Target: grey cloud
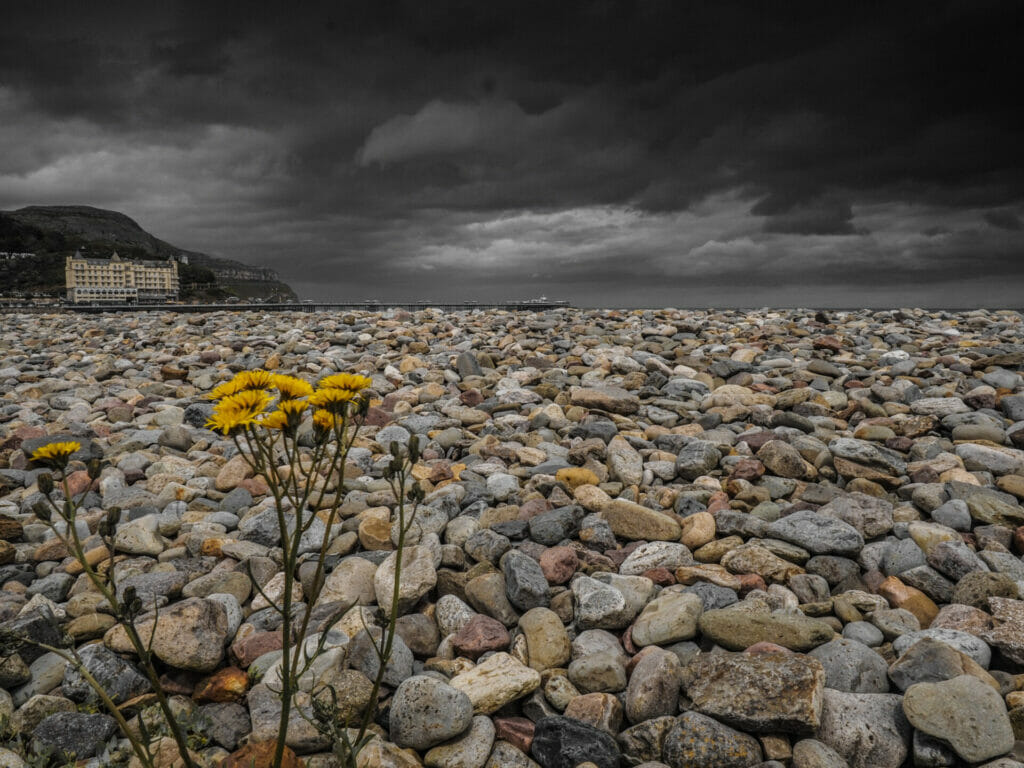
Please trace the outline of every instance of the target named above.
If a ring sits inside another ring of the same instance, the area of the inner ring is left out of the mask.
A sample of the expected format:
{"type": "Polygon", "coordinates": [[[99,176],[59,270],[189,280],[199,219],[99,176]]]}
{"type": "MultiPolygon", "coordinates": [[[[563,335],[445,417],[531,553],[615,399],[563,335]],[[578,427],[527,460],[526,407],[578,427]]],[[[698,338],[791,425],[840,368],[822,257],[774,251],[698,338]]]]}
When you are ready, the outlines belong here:
{"type": "Polygon", "coordinates": [[[256,4],[231,2],[13,7],[0,38],[0,207],[70,201],[118,207],[172,242],[305,274],[315,269],[334,283],[377,293],[457,285],[486,293],[494,275],[525,290],[542,280],[596,296],[620,287],[642,297],[664,277],[713,286],[723,283],[782,286],[811,279],[804,267],[825,261],[835,278],[853,284],[892,261],[891,279],[932,286],[961,274],[1014,273],[1024,195],[1024,145],[1007,86],[1020,80],[1017,34],[1024,11],[1018,3],[911,2],[895,4],[792,2],[767,5],[729,0],[713,3],[471,0],[256,4]],[[500,265],[479,257],[497,252],[485,228],[530,215],[556,217],[548,230],[510,229],[500,265]],[[579,227],[571,214],[600,208],[641,213],[616,229],[579,227]],[[906,210],[924,210],[908,235],[906,210]],[[45,22],[60,7],[61,25],[45,22]],[[685,214],[685,227],[665,224],[685,214]]]}
{"type": "Polygon", "coordinates": [[[994,227],[1011,231],[1021,231],[1023,225],[1019,216],[1010,210],[988,211],[983,217],[984,221],[994,227]]]}

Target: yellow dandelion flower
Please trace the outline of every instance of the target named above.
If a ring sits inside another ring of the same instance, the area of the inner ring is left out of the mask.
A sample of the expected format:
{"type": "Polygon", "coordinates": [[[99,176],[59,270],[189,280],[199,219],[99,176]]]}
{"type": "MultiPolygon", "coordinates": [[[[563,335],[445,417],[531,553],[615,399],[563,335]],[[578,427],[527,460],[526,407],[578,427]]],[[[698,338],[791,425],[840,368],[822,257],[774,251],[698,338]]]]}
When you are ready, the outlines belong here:
{"type": "Polygon", "coordinates": [[[208,394],[209,399],[219,399],[250,390],[264,390],[273,387],[273,375],[265,370],[240,371],[230,380],[220,384],[208,394]]]}
{"type": "Polygon", "coordinates": [[[235,378],[241,382],[241,390],[264,390],[274,387],[274,374],[264,370],[258,369],[254,370],[240,372],[235,378]]]}
{"type": "Polygon", "coordinates": [[[372,386],[372,382],[370,378],[359,374],[343,373],[337,373],[322,379],[319,383],[320,389],[345,389],[357,393],[372,386]]]}
{"type": "Polygon", "coordinates": [[[231,412],[214,412],[206,422],[204,426],[215,431],[219,431],[226,435],[245,425],[239,418],[237,413],[233,411],[231,412]]]}
{"type": "Polygon", "coordinates": [[[274,398],[268,393],[261,390],[245,390],[224,398],[214,407],[216,411],[243,410],[248,410],[258,414],[266,410],[274,398]]]}
{"type": "Polygon", "coordinates": [[[340,425],[341,419],[336,415],[325,409],[319,409],[314,412],[312,416],[314,427],[325,431],[329,431],[340,425]]]}
{"type": "Polygon", "coordinates": [[[278,391],[281,401],[296,400],[313,394],[313,388],[309,383],[302,379],[292,376],[280,374],[272,374],[272,386],[278,391]]]}
{"type": "Polygon", "coordinates": [[[214,400],[218,400],[225,397],[236,394],[242,390],[241,382],[236,378],[223,382],[214,388],[207,396],[208,399],[214,400]]]}
{"type": "Polygon", "coordinates": [[[259,424],[267,429],[276,430],[295,429],[300,425],[307,406],[305,402],[298,400],[285,400],[278,403],[277,409],[260,420],[259,424]]]}
{"type": "Polygon", "coordinates": [[[76,441],[66,441],[64,442],[56,442],[45,445],[34,451],[31,457],[32,461],[47,463],[60,466],[65,465],[72,454],[81,449],[81,444],[76,441]]]}
{"type": "Polygon", "coordinates": [[[225,397],[215,406],[213,416],[207,421],[206,426],[219,430],[226,434],[236,429],[253,424],[268,408],[273,399],[269,393],[259,390],[247,390],[225,397]]]}
{"type": "Polygon", "coordinates": [[[259,422],[260,426],[270,430],[285,430],[289,425],[288,414],[281,410],[277,410],[267,415],[259,422]]]}
{"type": "Polygon", "coordinates": [[[314,394],[309,397],[309,403],[316,408],[321,408],[329,410],[335,414],[345,409],[350,402],[356,397],[357,393],[351,390],[340,388],[318,389],[314,394]]]}

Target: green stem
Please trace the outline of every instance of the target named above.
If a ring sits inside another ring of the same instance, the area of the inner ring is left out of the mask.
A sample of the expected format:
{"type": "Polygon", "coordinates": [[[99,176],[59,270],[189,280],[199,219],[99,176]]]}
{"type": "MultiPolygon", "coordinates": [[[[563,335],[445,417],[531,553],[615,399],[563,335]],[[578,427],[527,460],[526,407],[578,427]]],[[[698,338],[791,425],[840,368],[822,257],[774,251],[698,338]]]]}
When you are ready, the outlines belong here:
{"type": "Polygon", "coordinates": [[[133,750],[143,765],[152,768],[154,764],[151,756],[148,751],[148,745],[144,745],[131,731],[128,723],[124,718],[117,705],[110,697],[102,686],[89,671],[75,652],[68,653],[61,649],[47,644],[30,641],[35,646],[53,653],[71,664],[95,692],[100,699],[104,706],[115,720],[125,736],[130,741],[133,750]]]}
{"type": "MultiPolygon", "coordinates": [[[[71,498],[66,476],[62,476],[61,483],[65,498],[64,515],[57,510],[67,525],[73,544],[72,553],[93,585],[107,601],[116,615],[120,616],[124,611],[117,598],[113,569],[113,540],[104,543],[109,547],[110,561],[108,577],[109,586],[87,561],[82,543],[75,526],[75,504],[71,498]]],[[[187,743],[170,708],[168,699],[163,691],[153,663],[150,648],[143,643],[130,617],[121,623],[125,630],[130,642],[140,659],[140,665],[151,685],[164,718],[177,745],[181,757],[187,768],[198,768],[189,755],[187,743]]],[[[61,537],[66,547],[69,543],[66,538],[61,537]]],[[[56,505],[47,497],[53,507],[57,509],[56,505]]]]}

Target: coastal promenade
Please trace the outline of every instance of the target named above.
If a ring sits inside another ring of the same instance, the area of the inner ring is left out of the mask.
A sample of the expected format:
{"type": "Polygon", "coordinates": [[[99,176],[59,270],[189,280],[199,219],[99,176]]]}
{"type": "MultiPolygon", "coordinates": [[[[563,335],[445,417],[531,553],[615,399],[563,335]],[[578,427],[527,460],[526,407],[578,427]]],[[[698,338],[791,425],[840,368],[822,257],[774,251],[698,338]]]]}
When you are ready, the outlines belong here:
{"type": "Polygon", "coordinates": [[[572,307],[568,301],[543,301],[525,300],[499,303],[453,302],[310,302],[266,303],[174,304],[59,304],[16,306],[0,306],[0,312],[35,313],[49,313],[60,311],[94,314],[113,312],[141,312],[156,311],[186,313],[201,313],[227,311],[249,311],[254,310],[275,312],[286,311],[316,312],[357,310],[376,311],[391,309],[402,309],[413,311],[434,308],[447,312],[452,311],[490,310],[531,311],[572,307]]]}

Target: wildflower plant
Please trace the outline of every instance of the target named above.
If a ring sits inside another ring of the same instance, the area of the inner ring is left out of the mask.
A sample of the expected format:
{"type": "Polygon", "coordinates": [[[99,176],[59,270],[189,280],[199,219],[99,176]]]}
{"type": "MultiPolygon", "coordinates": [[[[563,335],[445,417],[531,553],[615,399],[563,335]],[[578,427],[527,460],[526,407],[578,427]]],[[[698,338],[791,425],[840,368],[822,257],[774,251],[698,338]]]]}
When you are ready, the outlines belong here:
{"type": "Polygon", "coordinates": [[[368,704],[356,722],[339,716],[337,693],[331,686],[323,685],[314,690],[312,723],[320,733],[330,738],[333,745],[333,752],[344,768],[357,768],[359,754],[376,736],[371,729],[387,667],[391,657],[397,632],[397,621],[399,611],[401,576],[406,552],[406,539],[415,521],[417,510],[425,495],[419,483],[411,482],[411,468],[419,459],[419,439],[414,434],[405,448],[397,442],[392,442],[389,447],[391,458],[385,472],[396,502],[395,522],[397,529],[394,580],[386,624],[378,637],[367,630],[377,662],[377,670],[373,680],[368,704]]]}
{"type": "MultiPolygon", "coordinates": [[[[271,598],[253,578],[254,587],[280,616],[284,641],[278,687],[282,707],[272,766],[280,766],[284,755],[288,722],[300,679],[312,666],[328,639],[328,632],[321,632],[312,649],[307,642],[313,609],[325,583],[325,565],[343,492],[345,461],[368,411],[371,379],[354,373],[337,373],[321,379],[315,387],[300,378],[258,370],[245,371],[215,388],[209,396],[216,401],[207,426],[229,437],[254,473],[264,478],[274,500],[282,542],[283,592],[279,601],[271,598]],[[305,610],[293,613],[294,588],[304,544],[318,520],[323,523],[323,533],[316,550],[312,576],[308,580],[305,610]],[[309,434],[302,430],[308,420],[309,434]]],[[[394,643],[396,610],[392,610],[388,626],[373,646],[380,662],[369,704],[358,724],[338,723],[337,710],[325,720],[323,702],[337,699],[315,692],[314,725],[329,721],[342,727],[330,729],[345,766],[354,766],[359,752],[370,741],[369,731],[377,706],[386,665],[394,643]]],[[[409,467],[419,458],[415,441],[404,455],[394,446],[388,474],[398,499],[398,549],[393,604],[398,604],[403,547],[415,510],[407,515],[405,503],[409,467]]],[[[410,499],[417,503],[421,496],[414,491],[410,499]]]]}
{"type": "MultiPolygon", "coordinates": [[[[280,616],[283,647],[277,684],[271,689],[280,696],[281,710],[271,767],[280,768],[285,759],[287,730],[300,680],[324,651],[330,632],[309,637],[316,603],[324,586],[327,559],[344,494],[344,464],[368,413],[371,379],[356,373],[338,373],[324,377],[315,386],[299,377],[252,369],[216,386],[207,396],[215,402],[206,426],[230,439],[254,474],[264,479],[274,503],[280,535],[283,590],[280,596],[269,596],[250,570],[253,587],[280,616]],[[303,561],[313,561],[313,576],[306,580],[305,606],[296,605],[295,583],[303,561]],[[319,520],[323,534],[310,553],[310,542],[319,520]]],[[[76,515],[89,487],[73,499],[68,480],[72,456],[82,448],[76,440],[44,445],[31,456],[33,462],[52,471],[40,475],[37,482],[43,497],[35,513],[60,538],[124,630],[154,693],[162,725],[155,730],[150,723],[154,712],[141,713],[129,724],[121,702],[114,701],[87,669],[71,638],[56,630],[59,641],[44,643],[7,632],[0,633],[0,656],[9,655],[28,642],[64,657],[93,688],[101,705],[113,716],[142,767],[153,768],[156,760],[152,746],[167,734],[174,740],[183,768],[198,768],[197,741],[162,688],[152,644],[159,618],[156,608],[144,618],[153,622],[147,638],[135,626],[143,616],[143,604],[133,587],[117,588],[113,537],[120,519],[120,510],[112,507],[100,522],[97,532],[106,547],[105,558],[95,563],[76,525],[76,515]]],[[[406,447],[393,442],[385,473],[396,499],[396,558],[394,584],[385,628],[371,639],[379,663],[368,705],[358,717],[340,715],[337,692],[322,685],[313,687],[311,713],[299,712],[322,732],[333,737],[334,751],[346,768],[355,768],[360,751],[371,741],[386,668],[394,646],[405,544],[424,492],[411,477],[411,467],[419,458],[419,443],[414,436],[406,447]]],[[[90,481],[100,478],[101,463],[94,459],[87,466],[90,481]]]]}
{"type": "MultiPolygon", "coordinates": [[[[139,665],[150,684],[168,731],[178,747],[184,768],[198,768],[193,755],[189,750],[187,738],[173,714],[169,700],[161,685],[152,648],[153,634],[144,639],[135,627],[135,622],[144,607],[133,586],[119,589],[115,578],[113,536],[122,511],[114,506],[100,522],[97,532],[104,543],[106,558],[94,563],[87,554],[86,546],[76,525],[77,512],[89,489],[88,485],[76,497],[71,493],[68,478],[72,456],[82,448],[78,441],[64,441],[47,444],[34,451],[30,458],[33,463],[51,470],[38,476],[37,483],[42,496],[34,510],[37,518],[46,525],[66,547],[94,588],[107,602],[113,615],[124,628],[129,641],[139,659],[139,665]]],[[[70,637],[61,631],[55,618],[51,614],[48,621],[54,629],[53,638],[48,641],[28,638],[13,630],[0,631],[0,658],[6,658],[29,644],[55,654],[71,665],[93,690],[101,704],[115,720],[142,766],[152,768],[155,762],[147,734],[132,729],[121,707],[124,702],[115,701],[88,669],[70,637]]],[[[100,475],[103,466],[98,459],[92,459],[85,465],[89,481],[95,481],[100,475]]]]}

